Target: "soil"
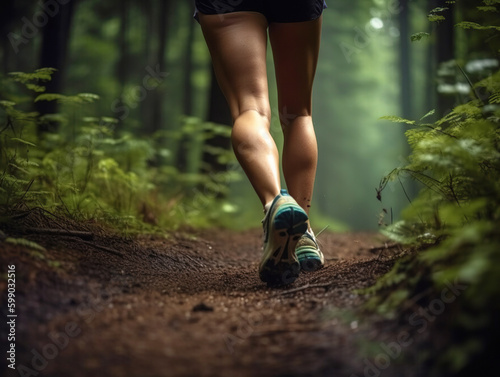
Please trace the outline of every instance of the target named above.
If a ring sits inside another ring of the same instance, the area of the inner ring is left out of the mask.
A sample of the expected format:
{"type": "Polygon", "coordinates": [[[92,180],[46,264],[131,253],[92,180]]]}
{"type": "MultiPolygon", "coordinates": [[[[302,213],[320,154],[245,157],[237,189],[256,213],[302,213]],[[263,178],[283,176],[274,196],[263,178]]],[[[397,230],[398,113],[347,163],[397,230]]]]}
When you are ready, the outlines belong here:
{"type": "MultiPolygon", "coordinates": [[[[47,251],[40,251],[19,241],[0,242],[2,310],[6,319],[7,266],[15,266],[15,370],[5,367],[5,350],[2,346],[1,376],[58,376],[91,377],[209,376],[412,376],[418,374],[408,358],[403,364],[388,349],[382,357],[380,347],[370,359],[363,350],[384,341],[389,344],[401,330],[383,322],[364,323],[355,314],[365,299],[354,290],[372,285],[376,278],[391,268],[396,250],[377,233],[324,233],[319,237],[327,264],[320,271],[304,273],[292,285],[271,289],[259,280],[257,270],[261,249],[261,229],[240,232],[218,229],[198,231],[189,229],[167,235],[123,237],[95,226],[57,222],[37,223],[34,230],[27,216],[21,228],[4,229],[5,236],[30,240],[44,247],[47,251]],[[40,228],[72,229],[87,233],[45,234],[40,228]]],[[[7,337],[6,321],[2,320],[1,344],[7,337]]]]}

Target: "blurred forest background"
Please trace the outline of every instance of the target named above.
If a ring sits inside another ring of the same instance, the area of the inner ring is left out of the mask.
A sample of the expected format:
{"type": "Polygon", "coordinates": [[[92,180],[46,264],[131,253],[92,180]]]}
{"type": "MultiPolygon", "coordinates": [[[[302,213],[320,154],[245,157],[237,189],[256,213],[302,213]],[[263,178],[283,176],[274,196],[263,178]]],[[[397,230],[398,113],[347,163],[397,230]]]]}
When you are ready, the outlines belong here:
{"type": "MultiPolygon", "coordinates": [[[[213,76],[208,52],[199,26],[192,16],[194,8],[191,1],[171,0],[47,0],[3,0],[0,5],[1,44],[0,49],[1,75],[2,127],[6,133],[10,122],[16,131],[9,140],[2,139],[4,158],[8,160],[5,150],[15,148],[16,166],[24,175],[3,186],[3,204],[11,205],[27,201],[70,212],[111,217],[113,221],[129,221],[139,214],[144,222],[164,226],[218,224],[239,227],[257,226],[262,216],[260,203],[229,150],[229,119],[226,105],[213,76]],[[34,73],[37,69],[51,67],[58,71],[42,70],[34,73]]],[[[382,202],[376,199],[379,181],[394,168],[405,163],[409,150],[402,128],[379,118],[389,114],[417,120],[434,108],[436,119],[469,98],[470,88],[462,69],[471,77],[496,67],[484,39],[454,28],[454,23],[464,19],[471,21],[483,17],[476,8],[481,1],[459,1],[449,10],[444,0],[353,0],[348,2],[330,1],[324,13],[322,43],[314,94],[314,116],[320,155],[312,217],[316,226],[330,224],[334,230],[365,230],[396,221],[401,210],[416,191],[415,184],[408,180],[391,182],[382,202]],[[440,8],[434,15],[439,22],[429,23],[429,10],[440,8]]],[[[275,103],[274,71],[269,50],[269,73],[271,97],[275,103]]],[[[279,123],[273,111],[272,132],[280,146],[282,141],[279,123]]]]}
{"type": "MultiPolygon", "coordinates": [[[[324,13],[322,44],[315,85],[313,110],[320,155],[312,212],[313,228],[329,225],[333,231],[380,229],[393,243],[388,247],[401,251],[391,270],[363,293],[372,296],[366,307],[372,313],[401,321],[425,308],[437,315],[444,312],[443,301],[450,304],[445,315],[436,317],[422,357],[429,362],[438,354],[437,367],[448,372],[433,375],[490,375],[492,364],[496,369],[500,307],[500,80],[500,0],[466,1],[440,0],[353,0],[330,2],[324,13]],[[448,301],[438,295],[451,284],[463,284],[467,289],[455,300],[448,301]]],[[[35,211],[110,225],[125,233],[163,232],[181,227],[225,226],[238,229],[259,226],[263,214],[259,201],[235,160],[228,143],[231,130],[227,107],[213,76],[210,58],[190,1],[170,0],[42,0],[2,0],[0,7],[0,224],[13,224],[35,211]]],[[[274,110],[271,130],[281,148],[281,130],[274,110]]],[[[276,104],[272,56],[269,51],[270,95],[276,104]]],[[[27,239],[6,238],[6,242],[41,248],[27,239]]]]}

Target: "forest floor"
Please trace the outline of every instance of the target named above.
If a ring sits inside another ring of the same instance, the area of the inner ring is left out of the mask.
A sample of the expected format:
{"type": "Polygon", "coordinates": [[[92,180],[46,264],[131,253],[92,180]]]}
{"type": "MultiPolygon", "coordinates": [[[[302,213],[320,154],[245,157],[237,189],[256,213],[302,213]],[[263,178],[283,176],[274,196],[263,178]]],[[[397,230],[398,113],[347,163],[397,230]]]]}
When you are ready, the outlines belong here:
{"type": "MultiPolygon", "coordinates": [[[[88,224],[77,229],[69,224],[71,229],[90,233],[44,234],[38,229],[19,231],[3,229],[7,236],[29,239],[45,247],[43,252],[25,246],[0,242],[2,309],[2,344],[6,344],[6,300],[8,266],[15,265],[15,365],[17,370],[6,368],[2,376],[140,377],[167,376],[418,376],[416,353],[395,343],[406,330],[399,324],[388,321],[360,320],[355,313],[365,299],[352,291],[373,284],[376,278],[391,268],[399,248],[386,246],[385,240],[377,233],[323,233],[320,238],[327,265],[319,271],[301,274],[298,280],[284,288],[269,288],[260,281],[257,272],[261,248],[261,229],[238,232],[226,230],[187,230],[170,234],[166,237],[152,236],[122,237],[88,224]]],[[[36,225],[43,228],[63,227],[58,221],[41,224],[38,218],[36,225]]],[[[3,345],[1,365],[5,365],[5,352],[3,345]]]]}

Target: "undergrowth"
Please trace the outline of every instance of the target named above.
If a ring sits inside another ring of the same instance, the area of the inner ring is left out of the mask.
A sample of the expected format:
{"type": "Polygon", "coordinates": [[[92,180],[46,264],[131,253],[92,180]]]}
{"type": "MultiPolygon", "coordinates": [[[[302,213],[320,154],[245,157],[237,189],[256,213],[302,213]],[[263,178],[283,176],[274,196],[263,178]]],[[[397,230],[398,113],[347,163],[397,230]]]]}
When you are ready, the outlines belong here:
{"type": "MultiPolygon", "coordinates": [[[[0,224],[10,221],[13,214],[38,208],[76,220],[89,220],[111,225],[117,230],[129,232],[170,230],[182,226],[202,227],[216,224],[218,220],[235,210],[223,201],[229,184],[241,175],[234,169],[214,174],[203,174],[196,172],[180,172],[171,160],[172,152],[165,147],[165,139],[187,138],[201,140],[218,135],[229,136],[229,127],[202,122],[198,119],[185,117],[181,131],[161,131],[149,137],[140,138],[119,128],[117,119],[109,117],[97,117],[92,114],[92,103],[100,99],[96,94],[82,93],[72,96],[45,92],[44,82],[50,80],[54,70],[50,68],[41,68],[32,73],[14,72],[1,79],[0,124],[0,224]],[[58,101],[61,111],[56,114],[41,115],[33,110],[33,104],[40,101],[58,101]],[[58,131],[40,133],[40,126],[49,123],[58,131]]],[[[211,151],[222,163],[229,164],[234,160],[231,151],[213,147],[211,151]]]]}
{"type": "MultiPolygon", "coordinates": [[[[422,188],[403,212],[402,220],[382,229],[383,234],[414,251],[396,262],[392,270],[364,292],[371,296],[366,308],[382,315],[400,319],[406,326],[414,326],[418,333],[424,333],[425,328],[417,325],[417,320],[427,320],[429,327],[422,356],[434,375],[475,375],[485,371],[490,366],[500,333],[498,322],[500,311],[500,71],[483,70],[484,77],[470,87],[470,100],[457,106],[445,116],[434,122],[427,121],[433,112],[416,121],[390,116],[384,118],[404,125],[411,153],[406,164],[395,169],[382,179],[378,191],[379,198],[388,181],[399,180],[404,188],[408,179],[418,182],[422,188]]],[[[488,31],[491,39],[500,38],[500,25],[487,26],[462,21],[457,27],[488,31]]],[[[498,13],[499,1],[487,0],[480,11],[498,13]]],[[[495,59],[498,70],[498,54],[495,59]]]]}

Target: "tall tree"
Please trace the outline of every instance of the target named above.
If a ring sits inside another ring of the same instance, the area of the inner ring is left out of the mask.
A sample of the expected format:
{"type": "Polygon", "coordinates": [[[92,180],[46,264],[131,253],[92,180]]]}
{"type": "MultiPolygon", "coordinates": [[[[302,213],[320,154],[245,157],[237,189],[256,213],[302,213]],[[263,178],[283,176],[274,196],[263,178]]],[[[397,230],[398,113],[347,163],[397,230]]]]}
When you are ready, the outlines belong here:
{"type": "MultiPolygon", "coordinates": [[[[178,2],[170,0],[159,0],[157,1],[144,2],[148,5],[147,12],[147,18],[149,22],[147,27],[146,44],[146,53],[149,69],[159,72],[166,72],[166,61],[165,56],[168,49],[168,35],[167,35],[172,17],[176,10],[178,2]]],[[[163,121],[164,93],[162,89],[157,87],[161,83],[157,81],[149,84],[156,87],[148,91],[147,95],[141,103],[141,111],[142,129],[144,133],[151,134],[162,128],[163,121]]]]}
{"type": "Polygon", "coordinates": [[[16,14],[15,9],[15,0],[5,0],[0,3],[0,44],[2,59],[2,70],[5,75],[9,70],[9,60],[11,48],[10,49],[8,35],[11,30],[12,26],[13,16],[16,14]]]}
{"type": "MultiPolygon", "coordinates": [[[[119,10],[120,24],[118,35],[119,57],[116,66],[116,73],[121,93],[123,93],[128,76],[129,42],[127,38],[127,34],[129,29],[129,14],[130,0],[122,0],[119,10]]],[[[124,104],[121,96],[117,99],[118,103],[113,107],[118,108],[123,108],[124,104]]],[[[121,114],[118,118],[120,125],[123,122],[125,114],[121,114]]]]}
{"type": "MultiPolygon", "coordinates": [[[[182,106],[184,115],[192,115],[193,109],[193,88],[191,80],[193,71],[193,47],[195,31],[195,22],[191,21],[188,25],[188,35],[186,41],[186,48],[184,56],[183,73],[183,97],[182,106]]],[[[189,142],[190,136],[186,135],[181,135],[177,151],[177,168],[181,171],[188,171],[188,157],[190,149],[188,144],[189,142]]]]}
{"type": "MultiPolygon", "coordinates": [[[[42,31],[42,43],[40,53],[40,67],[49,67],[57,69],[53,76],[51,81],[46,84],[46,91],[49,93],[59,93],[63,91],[63,87],[64,77],[67,69],[66,64],[72,20],[77,0],[71,0],[63,4],[60,4],[56,2],[44,1],[39,4],[47,15],[47,22],[42,31]]],[[[58,109],[58,105],[56,101],[41,101],[36,103],[36,110],[41,114],[49,114],[56,113],[58,109]]],[[[42,133],[56,128],[56,124],[52,122],[41,122],[37,130],[42,133]]]]}
{"type": "MultiPolygon", "coordinates": [[[[436,40],[435,45],[435,54],[436,62],[438,66],[455,58],[455,31],[454,26],[455,22],[454,11],[454,7],[450,6],[447,10],[443,12],[444,20],[438,22],[435,27],[436,40]]],[[[438,116],[442,116],[453,108],[454,104],[454,97],[437,93],[437,112],[438,116]]],[[[431,5],[431,10],[440,7],[448,8],[443,0],[429,0],[431,5]]]]}
{"type": "MultiPolygon", "coordinates": [[[[225,125],[232,125],[232,119],[227,102],[218,84],[213,68],[211,74],[211,82],[209,98],[208,114],[207,121],[225,125]]],[[[219,162],[217,156],[205,149],[202,158],[203,163],[202,170],[207,173],[214,172],[219,172],[224,170],[228,167],[224,164],[219,162]]],[[[230,149],[230,140],[226,137],[221,135],[217,135],[205,141],[205,145],[208,146],[226,149],[230,149]]]]}
{"type": "Polygon", "coordinates": [[[412,87],[410,69],[410,64],[411,60],[410,53],[410,34],[409,11],[409,0],[400,0],[399,26],[400,36],[399,40],[400,62],[399,60],[400,72],[400,95],[402,116],[408,119],[413,118],[411,102],[411,93],[412,87]]]}

